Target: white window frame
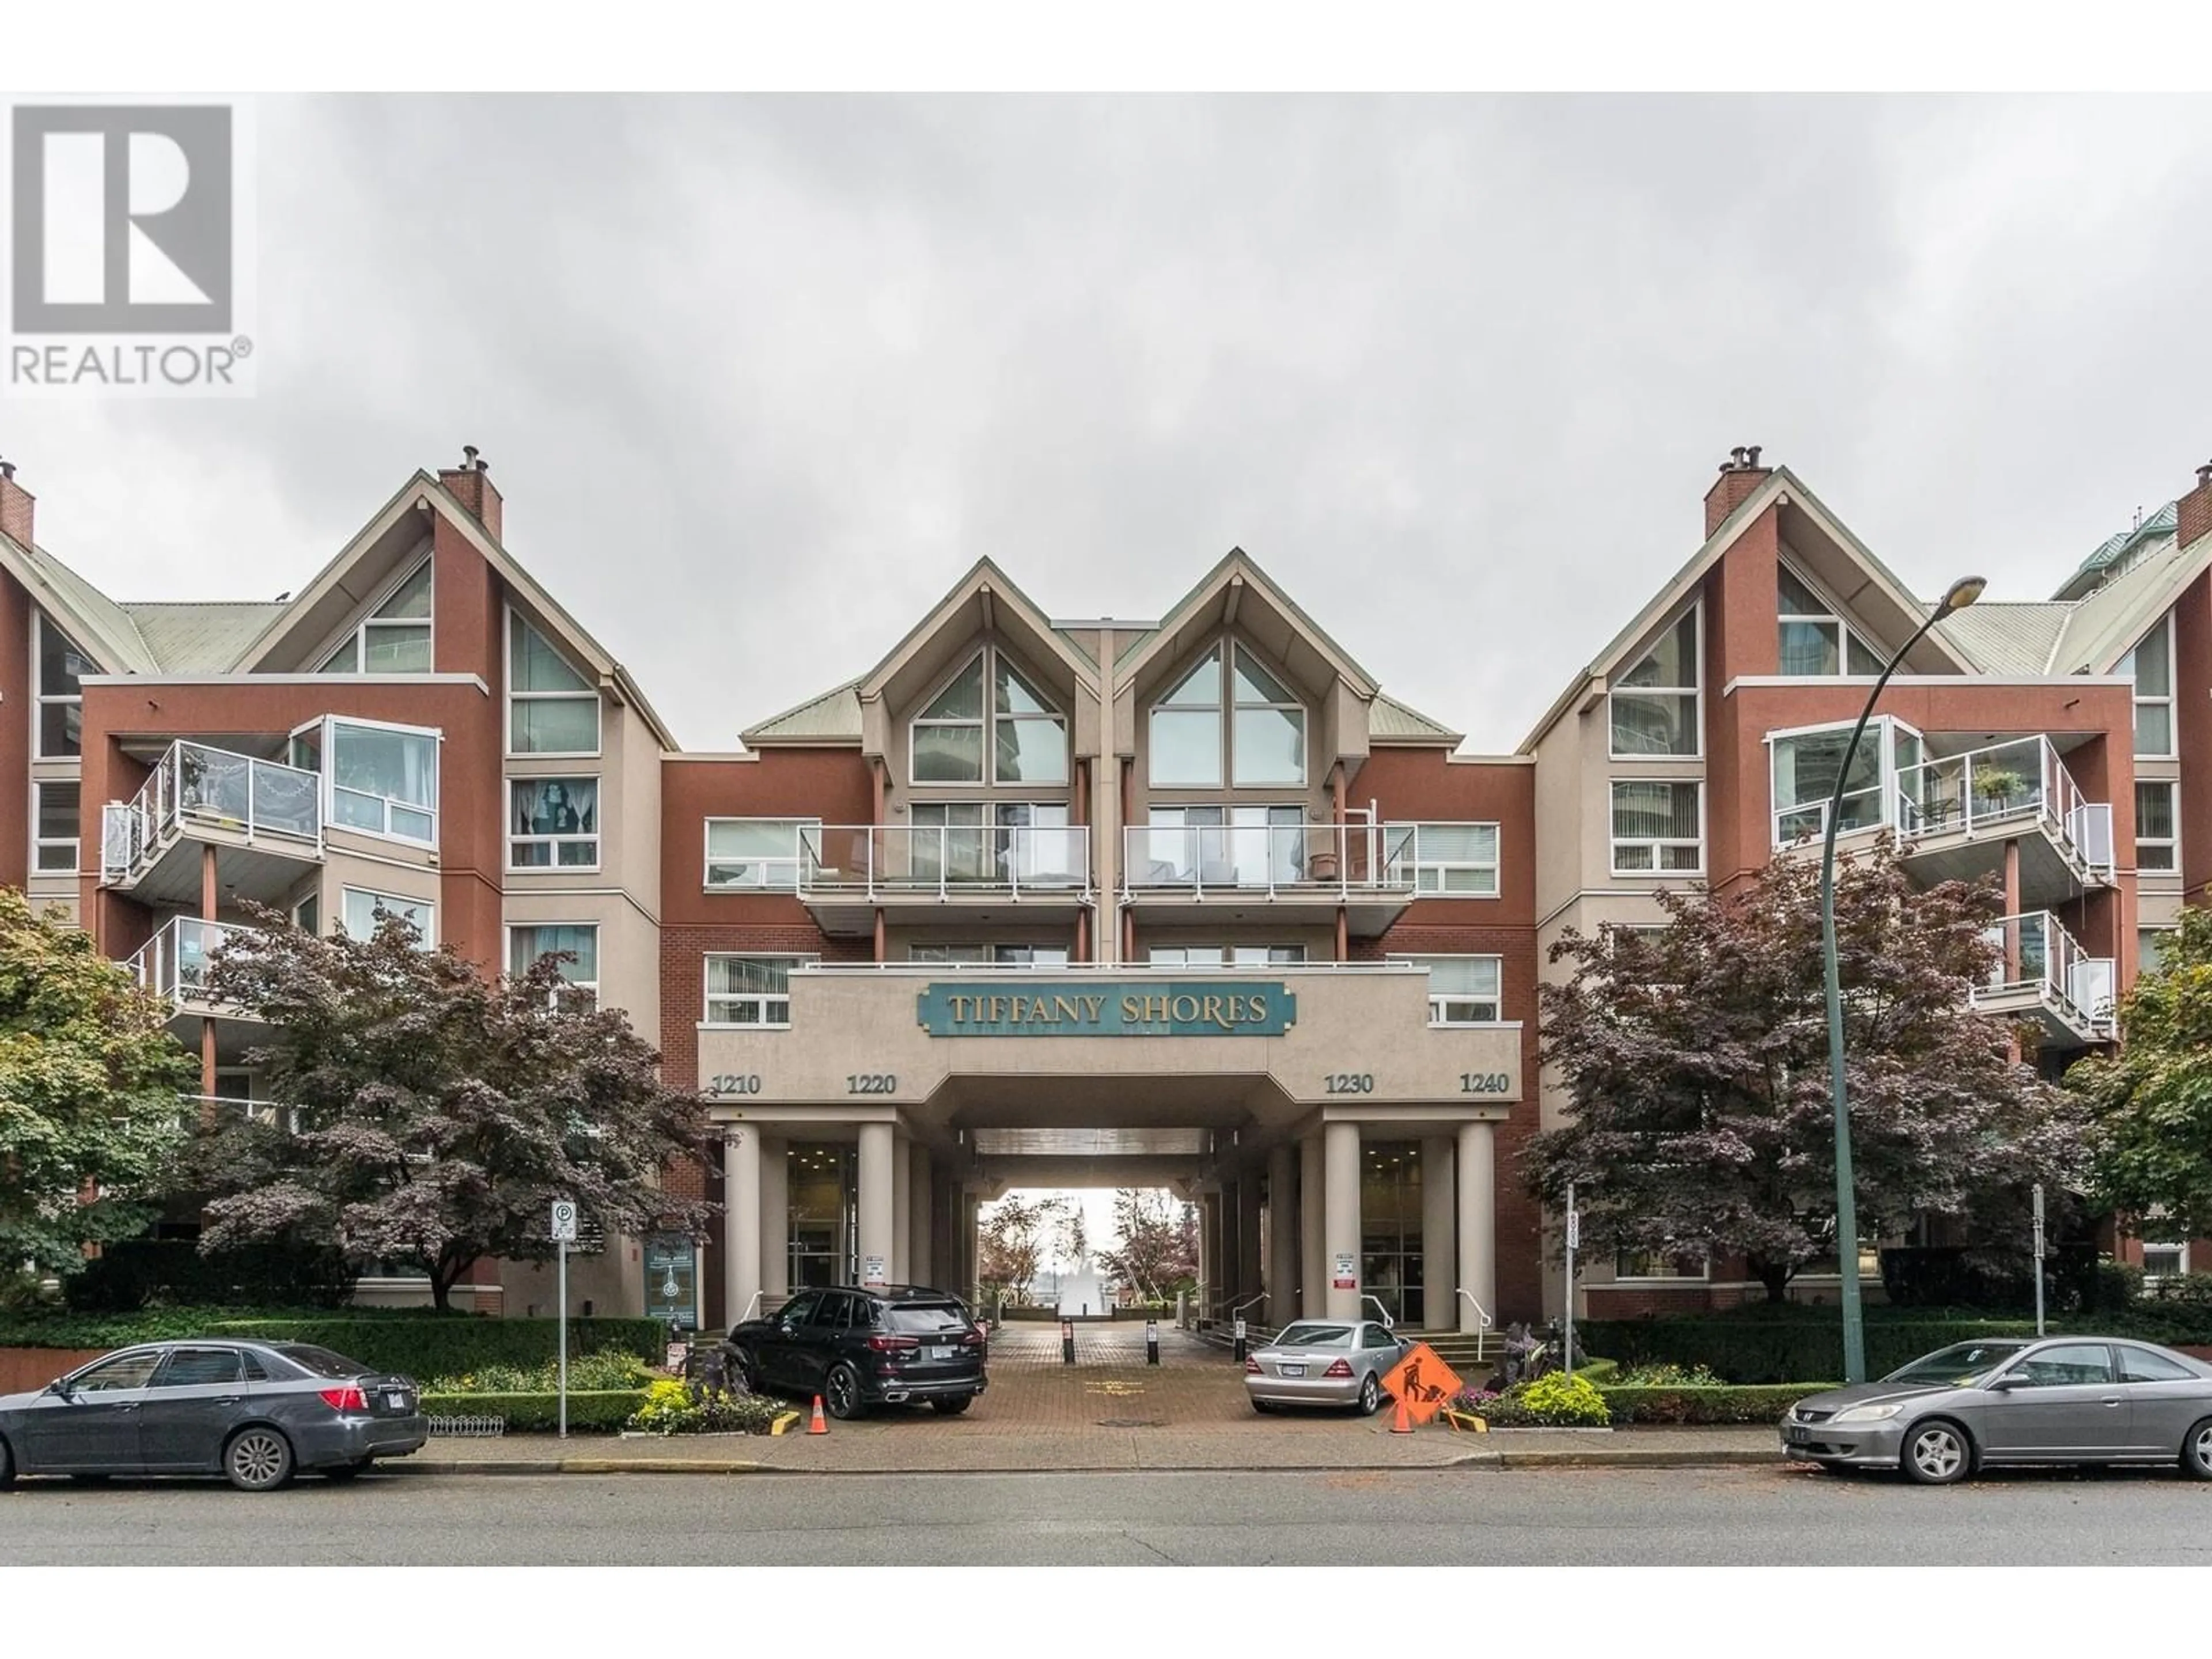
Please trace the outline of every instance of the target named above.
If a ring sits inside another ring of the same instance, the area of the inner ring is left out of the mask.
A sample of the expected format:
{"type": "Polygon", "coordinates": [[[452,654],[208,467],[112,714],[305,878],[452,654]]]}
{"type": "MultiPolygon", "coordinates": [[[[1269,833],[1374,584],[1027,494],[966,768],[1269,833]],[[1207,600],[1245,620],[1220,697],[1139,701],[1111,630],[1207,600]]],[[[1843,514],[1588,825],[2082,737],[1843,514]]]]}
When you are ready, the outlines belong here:
{"type": "Polygon", "coordinates": [[[1710,1284],[1711,1277],[1712,1261],[1710,1248],[1702,1250],[1700,1272],[1694,1273],[1624,1273],[1620,1271],[1620,1258],[1625,1255],[1636,1254],[1663,1258],[1668,1254],[1665,1248],[1653,1249],[1646,1247],[1631,1250],[1617,1248],[1614,1253],[1615,1283],[1624,1285],[1661,1285],[1710,1284]]]}
{"type": "Polygon", "coordinates": [[[810,830],[817,832],[823,828],[821,818],[774,815],[720,815],[705,817],[702,829],[702,888],[708,892],[797,892],[803,857],[804,839],[810,830]],[[711,869],[715,859],[711,848],[712,827],[718,823],[782,823],[793,827],[793,852],[788,859],[779,856],[743,860],[761,866],[763,870],[788,866],[789,881],[716,882],[711,879],[711,869]]]}
{"type": "Polygon", "coordinates": [[[1071,787],[1073,774],[1071,735],[1073,721],[1069,712],[1048,702],[1034,676],[1009,654],[1006,665],[1052,712],[1048,714],[1000,714],[996,708],[995,684],[1001,648],[994,640],[981,646],[952,672],[942,677],[916,704],[925,710],[970,670],[981,663],[980,714],[975,718],[926,718],[919,712],[907,721],[908,785],[921,789],[995,787],[1059,789],[1071,787]],[[1012,724],[1057,722],[1061,739],[1062,775],[1060,779],[998,779],[995,725],[1002,720],[1012,724]],[[979,772],[974,779],[922,779],[915,775],[915,730],[924,727],[974,728],[979,732],[979,772]]]}
{"type": "Polygon", "coordinates": [[[356,625],[333,641],[319,658],[314,673],[337,676],[398,672],[432,672],[435,665],[435,593],[434,569],[429,615],[424,617],[385,618],[379,614],[407,585],[434,564],[432,556],[426,551],[419,560],[406,567],[403,574],[386,585],[356,625]],[[430,664],[423,669],[412,671],[373,670],[368,669],[368,633],[371,629],[424,629],[429,635],[430,664]],[[355,653],[352,669],[333,669],[331,665],[341,652],[349,649],[355,653]]]}
{"type": "Polygon", "coordinates": [[[1397,849],[1389,861],[1394,869],[1401,868],[1410,872],[1414,896],[1420,898],[1493,900],[1501,896],[1502,824],[1496,821],[1410,820],[1389,822],[1384,826],[1385,845],[1397,849]],[[1492,856],[1487,862],[1470,860],[1424,859],[1420,852],[1421,831],[1427,829],[1486,829],[1492,832],[1492,856]],[[1422,885],[1421,874],[1425,871],[1437,872],[1440,881],[1444,872],[1455,870],[1488,872],[1489,884],[1486,891],[1422,885]],[[1402,842],[1393,842],[1391,831],[1407,831],[1402,842]]]}
{"type": "MultiPolygon", "coordinates": [[[[593,936],[594,971],[590,980],[571,979],[563,972],[563,984],[591,993],[592,1012],[600,1006],[599,955],[603,930],[602,924],[596,919],[567,920],[536,920],[507,923],[503,928],[503,957],[507,976],[516,977],[547,952],[542,951],[532,957],[532,963],[519,971],[514,965],[515,937],[519,932],[550,928],[589,929],[593,936]]],[[[560,992],[555,991],[548,1006],[557,1006],[560,992]]]]}
{"type": "Polygon", "coordinates": [[[546,629],[511,604],[503,607],[506,619],[502,643],[502,678],[507,702],[501,748],[507,759],[554,760],[596,758],[604,754],[605,715],[604,695],[592,684],[592,675],[577,667],[546,629]],[[593,705],[595,741],[592,749],[579,750],[520,750],[514,748],[514,706],[518,702],[584,701],[587,696],[593,705]],[[514,672],[514,629],[518,623],[532,629],[585,684],[582,690],[520,691],[515,689],[514,672]]]}
{"type": "Polygon", "coordinates": [[[319,777],[323,826],[413,846],[438,847],[441,819],[443,733],[441,728],[410,726],[350,715],[328,714],[293,729],[290,738],[312,730],[317,733],[317,758],[319,777]],[[335,738],[339,726],[428,738],[433,744],[432,801],[428,806],[344,786],[346,794],[381,801],[383,829],[373,829],[340,819],[335,811],[336,796],[341,787],[336,781],[335,738]],[[392,829],[392,810],[396,804],[404,811],[425,814],[431,820],[428,837],[419,837],[392,829]]]}
{"type": "MultiPolygon", "coordinates": [[[[1838,629],[1838,669],[1834,674],[1791,674],[1789,678],[1821,680],[1856,678],[1872,678],[1881,672],[1878,667],[1870,672],[1851,666],[1851,647],[1855,643],[1880,663],[1887,659],[1858,632],[1842,611],[1803,571],[1784,558],[1778,562],[1811,597],[1830,607],[1825,611],[1784,611],[1778,582],[1777,639],[1779,652],[1781,630],[1787,624],[1831,625],[1838,629]]],[[[1789,676],[1789,670],[1780,665],[1778,655],[1778,672],[1789,676]]]]}
{"type": "Polygon", "coordinates": [[[1685,687],[1614,685],[1608,690],[1606,716],[1609,758],[1638,763],[1702,759],[1704,732],[1702,686],[1706,638],[1700,597],[1674,614],[1652,635],[1650,645],[1632,661],[1628,672],[1638,666],[1679,627],[1686,617],[1692,618],[1695,638],[1692,653],[1695,683],[1685,687]],[[1648,751],[1620,751],[1613,744],[1613,703],[1615,697],[1678,698],[1687,696],[1692,699],[1692,730],[1694,748],[1683,753],[1655,754],[1648,751]]]}
{"type": "Polygon", "coordinates": [[[1309,959],[1305,945],[1207,944],[1146,946],[1145,967],[1162,970],[1249,969],[1303,964],[1309,959]],[[1194,952],[1217,952],[1220,959],[1215,962],[1189,960],[1194,952]],[[1239,959],[1238,952],[1259,953],[1239,959]],[[1287,953],[1279,957],[1277,952],[1287,953]]]}
{"type": "Polygon", "coordinates": [[[2136,816],[2136,861],[2139,875],[2180,877],[2179,856],[2180,822],[2178,780],[2138,778],[2135,782],[2138,793],[2148,787],[2166,791],[2172,834],[2169,836],[2148,836],[2143,834],[2139,800],[2136,816]],[[2142,854],[2145,847],[2166,848],[2169,861],[2158,866],[2145,864],[2142,854]]]}
{"type": "MultiPolygon", "coordinates": [[[[1900,792],[1905,772],[1923,769],[1929,763],[1924,732],[1896,716],[1880,714],[1869,721],[1862,735],[1857,755],[1875,755],[1879,775],[1874,787],[1879,811],[1875,823],[1839,831],[1845,837],[1897,827],[1900,792]],[[1917,744],[1921,759],[1907,766],[1899,763],[1900,738],[1917,744]]],[[[1826,807],[1832,795],[1785,806],[1779,802],[1776,771],[1779,745],[1785,741],[1840,732],[1847,743],[1855,720],[1847,720],[1771,731],[1763,738],[1768,752],[1768,792],[1771,845],[1778,849],[1795,844],[1801,836],[1783,837],[1780,820],[1786,815],[1818,814],[1820,823],[1802,835],[1818,836],[1825,833],[1826,807]]],[[[1867,791],[1846,791],[1846,800],[1867,791]]]]}
{"type": "Polygon", "coordinates": [[[33,779],[31,788],[31,828],[33,852],[29,877],[33,881],[42,876],[66,876],[78,874],[82,866],[82,784],[79,779],[33,779]],[[78,792],[78,834],[65,838],[45,836],[40,833],[42,822],[42,793],[48,789],[70,789],[78,792]],[[68,848],[70,860],[66,866],[46,865],[43,858],[47,848],[68,848]]]}
{"type": "Polygon", "coordinates": [[[1607,825],[1611,873],[1616,877],[1664,880],[1703,876],[1705,869],[1708,799],[1703,775],[1695,778],[1635,775],[1610,778],[1607,796],[1607,825]],[[1697,861],[1695,868],[1667,868],[1660,866],[1659,848],[1692,844],[1680,837],[1625,840],[1617,834],[1614,795],[1620,786],[1638,784],[1661,784],[1676,787],[1691,786],[1698,791],[1698,834],[1696,841],[1697,861]],[[1623,868],[1619,862],[1619,853],[1623,845],[1653,848],[1653,868],[1623,868]]]}
{"type": "MultiPolygon", "coordinates": [[[[2147,630],[2123,656],[2116,670],[2130,678],[2132,707],[2138,711],[2144,706],[2163,707],[2166,712],[2167,744],[2161,751],[2145,751],[2141,747],[2139,736],[2133,740],[2135,759],[2172,759],[2178,755],[2178,726],[2174,690],[2178,680],[2172,614],[2170,610],[2154,627],[2147,630]],[[2142,645],[2154,635],[2163,635],[2166,667],[2167,691],[2162,695],[2142,696],[2133,685],[2136,676],[2135,658],[2142,645]]],[[[2136,720],[2136,731],[2140,731],[2140,720],[2136,720]]]]}
{"type": "Polygon", "coordinates": [[[926,945],[908,943],[908,961],[943,966],[991,966],[1018,970],[1042,969],[1056,972],[1070,966],[1070,952],[1066,946],[1009,943],[957,943],[926,945]],[[1043,951],[1053,959],[1043,962],[1036,961],[1036,952],[1043,951]],[[1029,960],[1019,960],[1009,953],[1029,952],[1029,960]]]}
{"type": "Polygon", "coordinates": [[[92,665],[92,659],[66,631],[54,625],[41,609],[33,606],[29,671],[33,696],[31,740],[32,758],[41,760],[68,760],[82,758],[82,684],[76,694],[47,694],[43,683],[44,631],[51,628],[67,648],[92,665]],[[44,749],[44,709],[49,706],[76,706],[80,712],[80,742],[76,754],[48,754],[44,749]]]}
{"type": "MultiPolygon", "coordinates": [[[[2177,1253],[2178,1263],[2173,1276],[2186,1276],[2190,1272],[2190,1245],[2187,1240],[2173,1241],[2143,1239],[2138,1241],[2146,1257],[2151,1250],[2172,1250],[2177,1253]]],[[[2146,1259],[2145,1267],[2145,1280],[2147,1284],[2157,1284],[2170,1275],[2151,1273],[2146,1259]]]]}
{"type": "Polygon", "coordinates": [[[349,927],[347,898],[356,894],[372,900],[371,921],[380,908],[416,922],[419,934],[418,947],[426,951],[436,949],[438,942],[437,902],[344,884],[341,886],[341,898],[336,919],[339,931],[346,937],[367,939],[370,935],[355,935],[349,927]],[[422,918],[419,921],[408,912],[422,911],[422,918]]]}
{"type": "Polygon", "coordinates": [[[509,873],[528,875],[596,872],[601,869],[605,799],[598,774],[550,774],[534,775],[509,775],[507,779],[506,868],[509,873]],[[526,835],[513,829],[516,787],[555,782],[568,784],[588,782],[593,786],[595,822],[600,826],[589,833],[526,835]],[[544,864],[519,864],[514,861],[518,847],[543,845],[549,850],[550,861],[544,864]],[[593,855],[588,864],[561,862],[560,848],[589,843],[593,855]]]}
{"type": "Polygon", "coordinates": [[[1147,787],[1156,791],[1264,791],[1307,787],[1313,773],[1314,709],[1297,697],[1288,673],[1277,668],[1266,653],[1251,648],[1232,632],[1216,635],[1183,659],[1145,711],[1147,787]],[[1249,783],[1239,781],[1235,732],[1237,714],[1241,710],[1294,712],[1298,715],[1301,749],[1299,775],[1295,779],[1249,783]],[[1188,782],[1159,779],[1156,771],[1158,748],[1152,737],[1156,718],[1159,714],[1212,714],[1215,718],[1218,776],[1212,782],[1188,782]],[[1292,694],[1293,702],[1247,702],[1238,699],[1235,657],[1248,651],[1266,676],[1292,694]],[[1170,703],[1164,699],[1185,683],[1200,661],[1208,655],[1218,656],[1216,698],[1211,705],[1170,703]]]}
{"type": "Polygon", "coordinates": [[[1431,952],[1390,956],[1389,961],[1427,968],[1433,963],[1445,962],[1485,962],[1493,964],[1496,985],[1488,1000],[1495,1009],[1490,1019],[1452,1018],[1449,1011],[1453,1004],[1474,1004],[1486,1000],[1476,994],[1437,990],[1431,974],[1429,997],[1429,1025],[1433,1028],[1488,1027],[1504,1024],[1504,975],[1502,954],[1467,952],[1431,952]]]}
{"type": "Polygon", "coordinates": [[[717,961],[740,960],[783,962],[793,971],[818,963],[819,956],[793,953],[745,951],[707,951],[702,959],[702,1026],[720,1029],[750,1030],[788,1030],[791,1025],[788,988],[781,995],[766,993],[717,993],[712,989],[713,963],[717,961]],[[734,1006],[741,1004],[757,1005],[763,1017],[752,1022],[716,1018],[717,1005],[734,1006]],[[770,1004],[782,1003],[784,1014],[779,1020],[767,1018],[770,1004]]]}

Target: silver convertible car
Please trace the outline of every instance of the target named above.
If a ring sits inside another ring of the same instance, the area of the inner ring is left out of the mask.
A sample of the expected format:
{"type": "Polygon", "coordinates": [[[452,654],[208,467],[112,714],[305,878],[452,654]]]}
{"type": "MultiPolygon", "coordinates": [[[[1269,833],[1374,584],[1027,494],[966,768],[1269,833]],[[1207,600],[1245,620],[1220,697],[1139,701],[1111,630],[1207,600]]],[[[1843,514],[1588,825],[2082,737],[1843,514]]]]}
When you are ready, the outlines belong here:
{"type": "Polygon", "coordinates": [[[2196,1478],[2212,1480],[2212,1365],[2159,1346],[2129,1340],[2068,1337],[1965,1342],[1930,1353],[1882,1379],[1809,1397],[1793,1406],[1780,1425],[1785,1456],[1832,1468],[1855,1467],[1899,1468],[1912,1480],[1930,1485],[1954,1482],[1985,1466],[2065,1463],[2175,1463],[2196,1478]]]}
{"type": "Polygon", "coordinates": [[[374,1459],[412,1454],[425,1443],[428,1430],[416,1384],[315,1346],[195,1340],[137,1346],[94,1360],[34,1393],[0,1396],[0,1487],[20,1474],[61,1474],[96,1479],[113,1475],[222,1474],[242,1491],[266,1491],[283,1486],[302,1469],[339,1481],[363,1472],[374,1459]]]}
{"type": "Polygon", "coordinates": [[[1358,1319],[1297,1321],[1285,1328],[1268,1346],[1251,1352],[1246,1360],[1244,1382],[1255,1412],[1267,1413],[1285,1406],[1353,1407],[1367,1416],[1377,1411],[1382,1397],[1380,1379],[1399,1363],[1410,1345],[1380,1322],[1358,1319]]]}

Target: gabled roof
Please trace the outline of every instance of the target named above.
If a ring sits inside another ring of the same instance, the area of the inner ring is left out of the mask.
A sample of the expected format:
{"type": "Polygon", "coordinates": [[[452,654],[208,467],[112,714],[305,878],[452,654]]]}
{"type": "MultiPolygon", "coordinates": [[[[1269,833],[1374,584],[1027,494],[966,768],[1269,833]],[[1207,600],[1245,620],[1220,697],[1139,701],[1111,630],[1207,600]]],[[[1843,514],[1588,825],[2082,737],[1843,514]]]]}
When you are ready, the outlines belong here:
{"type": "Polygon", "coordinates": [[[2179,531],[2178,501],[2171,501],[2128,530],[2114,533],[2088,555],[2053,598],[2062,600],[2079,599],[2093,590],[2102,579],[2103,573],[2145,543],[2172,538],[2179,531]]]}
{"type": "Polygon", "coordinates": [[[748,747],[859,743],[864,735],[858,690],[862,682],[856,678],[741,732],[741,741],[748,747]]]}
{"type": "Polygon", "coordinates": [[[1372,698],[1379,683],[1301,608],[1241,547],[1234,547],[1168,611],[1158,624],[1125,646],[1117,661],[1117,680],[1127,684],[1134,669],[1174,641],[1185,623],[1222,593],[1234,580],[1241,579],[1288,618],[1362,698],[1372,698]]]}
{"type": "Polygon", "coordinates": [[[1060,659],[1072,678],[1095,691],[1097,665],[1090,653],[1080,650],[991,558],[979,558],[946,592],[854,686],[857,697],[863,701],[880,696],[886,683],[921,647],[970,604],[981,602],[994,620],[993,626],[1029,641],[1060,659]],[[1009,631],[997,617],[1002,606],[1018,627],[1009,631]]]}
{"type": "Polygon", "coordinates": [[[245,601],[228,602],[124,602],[119,608],[129,617],[161,672],[172,674],[211,674],[228,672],[269,623],[287,608],[283,603],[245,601]]]}
{"type": "Polygon", "coordinates": [[[156,659],[129,615],[63,562],[34,545],[27,545],[0,533],[0,564],[21,583],[34,601],[106,672],[151,673],[158,670],[156,659]]]}
{"type": "Polygon", "coordinates": [[[2004,602],[1981,600],[1941,624],[1953,643],[1966,653],[1984,672],[2006,676],[2042,676],[2052,672],[2050,666],[2074,607],[2061,602],[2004,602]]]}
{"type": "Polygon", "coordinates": [[[1464,741],[1464,734],[1450,731],[1441,723],[1378,691],[1369,708],[1369,734],[1371,743],[1425,744],[1429,743],[1455,748],[1464,741]]]}

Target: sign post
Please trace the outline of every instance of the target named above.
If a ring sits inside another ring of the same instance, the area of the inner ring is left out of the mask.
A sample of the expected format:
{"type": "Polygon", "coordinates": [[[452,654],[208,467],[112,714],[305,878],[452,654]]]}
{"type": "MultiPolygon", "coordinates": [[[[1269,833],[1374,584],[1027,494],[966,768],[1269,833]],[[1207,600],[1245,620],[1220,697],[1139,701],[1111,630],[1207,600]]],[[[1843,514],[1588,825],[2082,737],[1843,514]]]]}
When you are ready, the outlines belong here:
{"type": "Polygon", "coordinates": [[[2045,1243],[2045,1190],[2042,1183],[2037,1182],[2033,1188],[2033,1215],[2034,1293],[2036,1330],[2039,1337],[2045,1335],[2045,1310],[2044,1271],[2045,1243]]]}
{"type": "Polygon", "coordinates": [[[1233,1358],[1240,1363],[1247,1358],[1248,1352],[1247,1332],[1247,1322],[1241,1316],[1233,1321],[1233,1358]]]}
{"type": "Polygon", "coordinates": [[[568,1248],[578,1237],[578,1207],[573,1200],[556,1200],[551,1206],[550,1235],[556,1245],[557,1271],[556,1292],[558,1306],[557,1338],[558,1435],[565,1440],[567,1436],[568,1350],[568,1301],[566,1285],[566,1263],[568,1248]]]}
{"type": "Polygon", "coordinates": [[[1568,1376],[1571,1376],[1574,1368],[1575,1258],[1580,1244],[1579,1212],[1576,1206],[1574,1184],[1570,1182],[1566,1193],[1565,1331],[1563,1365],[1568,1376]]]}

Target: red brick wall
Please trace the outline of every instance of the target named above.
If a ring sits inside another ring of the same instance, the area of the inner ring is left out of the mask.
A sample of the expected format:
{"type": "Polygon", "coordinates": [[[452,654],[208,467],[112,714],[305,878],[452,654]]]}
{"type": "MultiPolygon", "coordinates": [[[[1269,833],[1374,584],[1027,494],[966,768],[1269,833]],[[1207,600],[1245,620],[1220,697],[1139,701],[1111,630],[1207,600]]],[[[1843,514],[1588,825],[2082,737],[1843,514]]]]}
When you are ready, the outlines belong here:
{"type": "MultiPolygon", "coordinates": [[[[37,669],[30,655],[33,606],[27,591],[10,575],[0,574],[0,823],[18,827],[13,833],[0,833],[0,884],[22,887],[28,875],[30,809],[28,773],[37,709],[33,677],[37,669]]],[[[96,828],[83,842],[84,857],[97,870],[100,842],[96,828]]],[[[96,827],[98,813],[88,795],[85,801],[96,827]]]]}
{"type": "Polygon", "coordinates": [[[1705,499],[1705,537],[1709,539],[1729,514],[1771,477],[1771,469],[1724,469],[1705,499]]]}

